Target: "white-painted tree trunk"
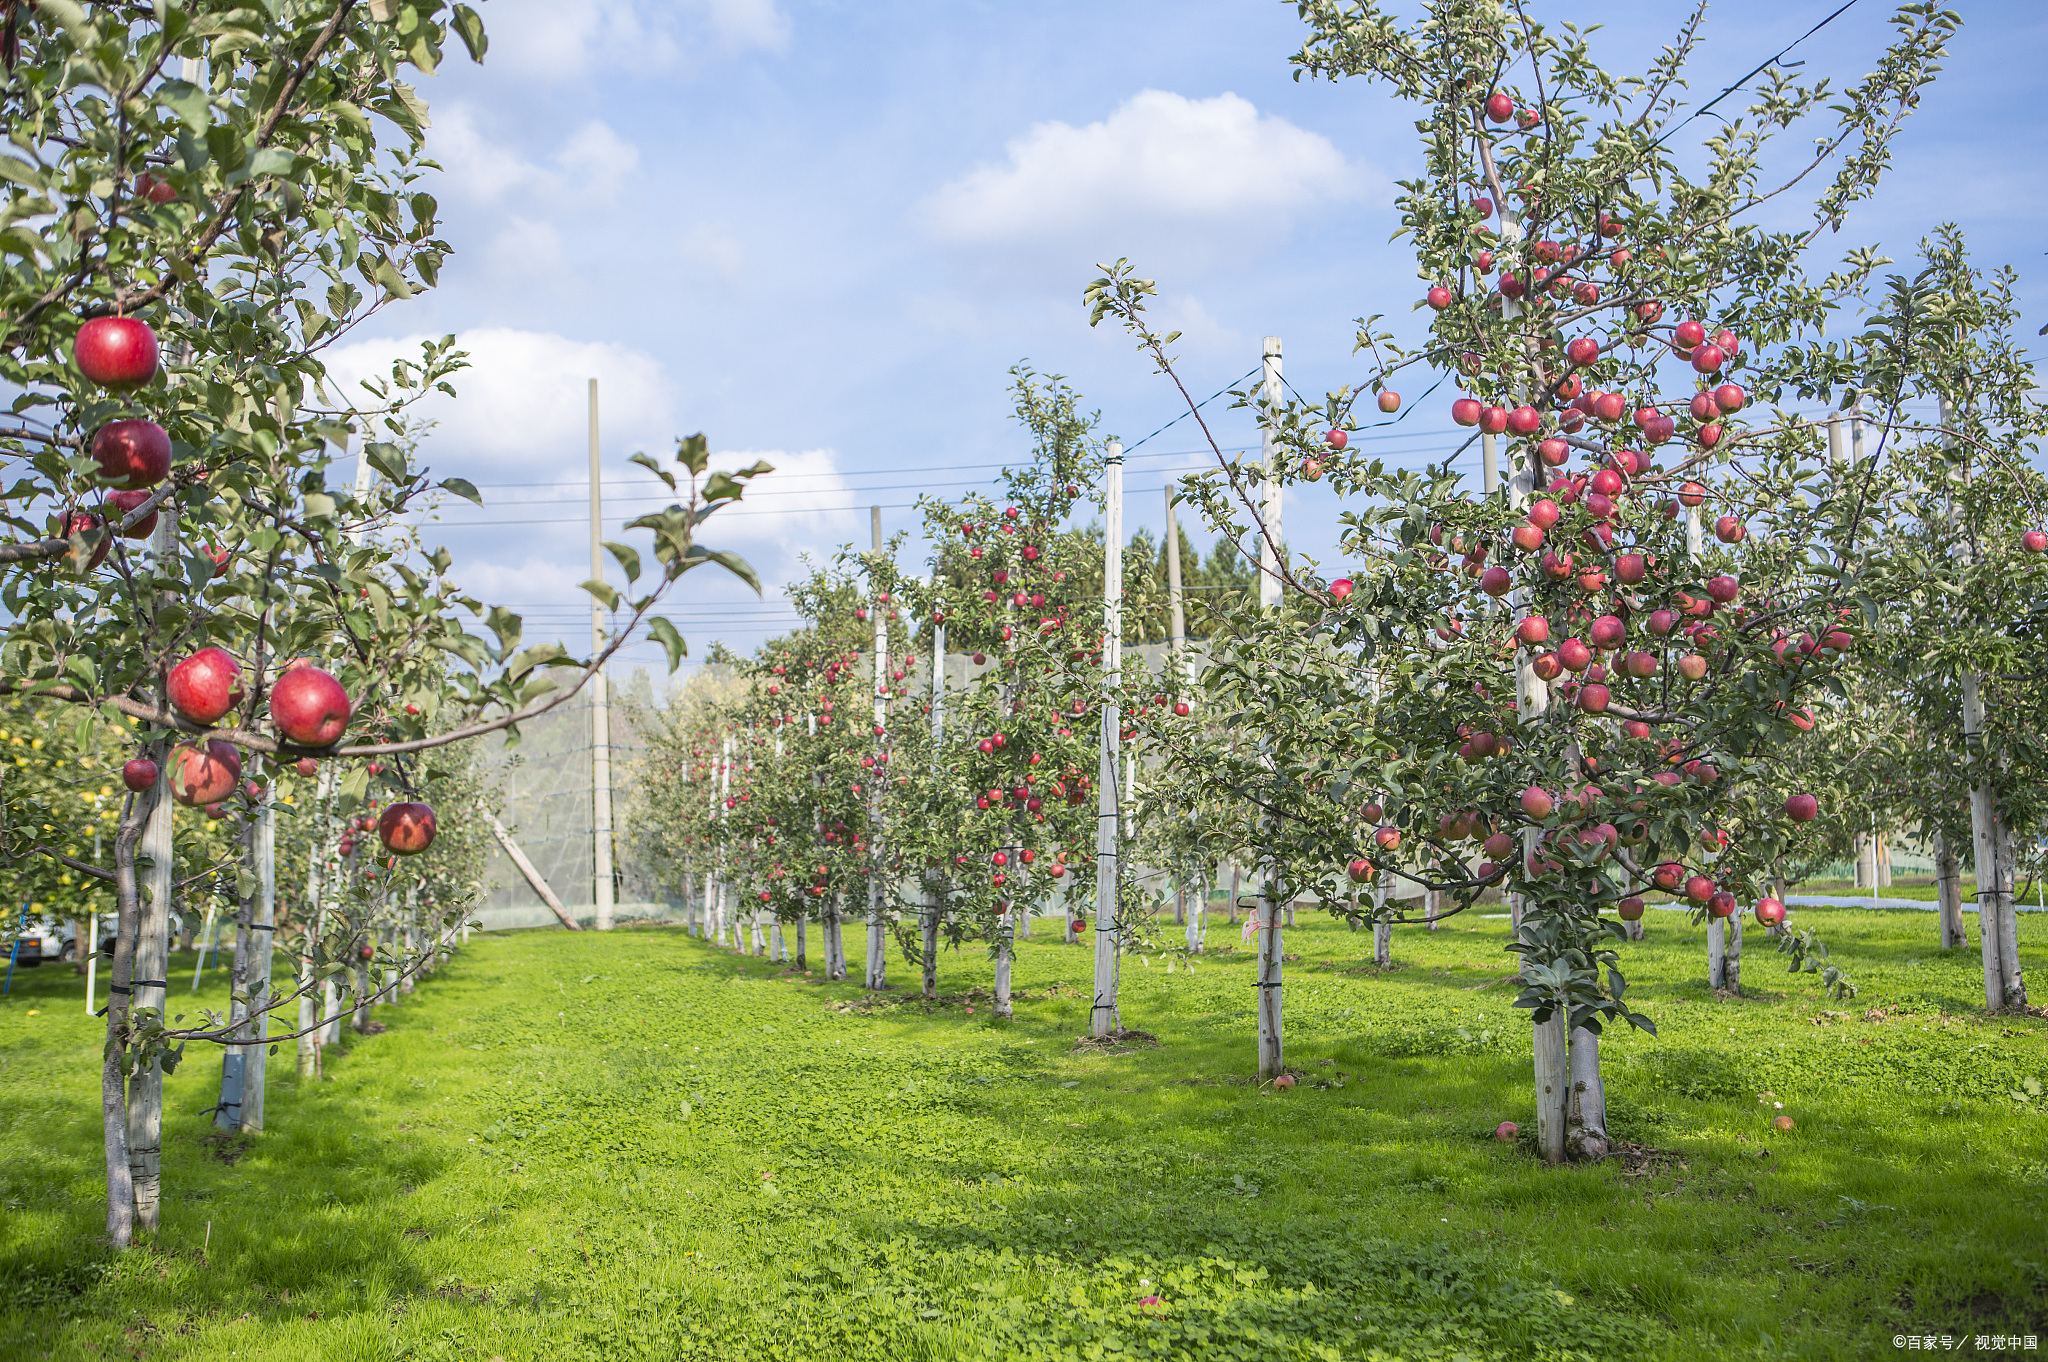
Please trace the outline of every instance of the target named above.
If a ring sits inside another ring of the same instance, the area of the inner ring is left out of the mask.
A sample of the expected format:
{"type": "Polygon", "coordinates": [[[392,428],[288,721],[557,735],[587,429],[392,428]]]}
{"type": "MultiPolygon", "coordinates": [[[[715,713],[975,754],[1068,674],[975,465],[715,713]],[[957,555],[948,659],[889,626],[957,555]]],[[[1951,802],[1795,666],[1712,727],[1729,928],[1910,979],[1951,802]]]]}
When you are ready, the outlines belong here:
{"type": "Polygon", "coordinates": [[[1386,969],[1391,967],[1391,923],[1378,920],[1378,914],[1384,909],[1387,891],[1383,877],[1376,877],[1373,893],[1373,904],[1375,919],[1373,926],[1373,957],[1376,968],[1386,969]]]}
{"type": "Polygon", "coordinates": [[[271,983],[276,915],[274,789],[269,788],[275,775],[265,766],[266,799],[254,816],[250,829],[249,861],[257,882],[249,929],[238,937],[234,966],[235,990],[248,995],[248,1006],[237,1005],[241,1024],[236,1034],[248,1040],[225,1053],[239,1056],[239,1107],[232,1113],[223,1107],[218,1124],[252,1133],[264,1130],[268,1045],[265,1039],[270,1029],[270,1013],[264,1009],[276,995],[271,983]]]}
{"type": "MultiPolygon", "coordinates": [[[[1994,787],[1987,781],[1972,788],[1971,799],[1980,931],[1987,1009],[1994,1012],[2026,1004],[2026,992],[2017,952],[2016,912],[2013,897],[2013,850],[2011,832],[2004,819],[1994,787]]],[[[1985,718],[1978,673],[1970,672],[1961,679],[1965,740],[1983,735],[1985,718]]]]}
{"type": "Polygon", "coordinates": [[[1001,917],[997,923],[996,957],[994,962],[993,1015],[999,1019],[1010,1019],[1013,1015],[1012,992],[1012,968],[1014,956],[1014,925],[1021,912],[1014,905],[1012,910],[1001,917]]]}
{"type": "Polygon", "coordinates": [[[799,915],[795,921],[795,944],[794,963],[799,972],[808,972],[808,915],[799,915]]]}
{"type": "MultiPolygon", "coordinates": [[[[154,1009],[161,1017],[166,1007],[171,897],[173,890],[173,809],[170,784],[173,761],[161,762],[153,806],[142,833],[137,855],[151,864],[140,872],[141,891],[129,1002],[135,1010],[154,1009]]],[[[127,1086],[127,1149],[135,1207],[135,1229],[148,1234],[158,1226],[161,1186],[161,1143],[163,1076],[160,1062],[135,1065],[127,1086]]]]}
{"type": "Polygon", "coordinates": [[[1724,919],[1710,917],[1707,922],[1708,982],[1710,989],[1719,990],[1725,988],[1726,938],[1724,919]]]}
{"type": "Polygon", "coordinates": [[[835,893],[826,900],[828,905],[823,920],[823,930],[827,978],[836,981],[845,981],[848,973],[843,941],[843,920],[841,898],[835,893]]]}
{"type": "Polygon", "coordinates": [[[770,961],[776,963],[786,963],[788,958],[783,927],[780,919],[771,919],[769,933],[770,939],[769,943],[770,961]]]}
{"type": "Polygon", "coordinates": [[[1535,1023],[1533,1039],[1537,1142],[1540,1153],[1546,1163],[1561,1164],[1567,1156],[1569,1092],[1568,1061],[1569,1057],[1563,1010],[1556,1010],[1547,1021],[1535,1023]]]}
{"type": "Polygon", "coordinates": [[[1610,1147],[1606,1129],[1604,1086],[1600,1075],[1598,1035],[1582,1027],[1571,1031],[1567,1064],[1569,1091],[1565,1118],[1567,1152],[1572,1159],[1595,1160],[1605,1157],[1610,1147]]]}
{"type": "Polygon", "coordinates": [[[1264,868],[1264,891],[1256,906],[1258,957],[1257,998],[1259,1075],[1262,1080],[1271,1080],[1284,1071],[1284,1035],[1282,1011],[1284,938],[1275,895],[1275,869],[1270,862],[1264,868]]]}

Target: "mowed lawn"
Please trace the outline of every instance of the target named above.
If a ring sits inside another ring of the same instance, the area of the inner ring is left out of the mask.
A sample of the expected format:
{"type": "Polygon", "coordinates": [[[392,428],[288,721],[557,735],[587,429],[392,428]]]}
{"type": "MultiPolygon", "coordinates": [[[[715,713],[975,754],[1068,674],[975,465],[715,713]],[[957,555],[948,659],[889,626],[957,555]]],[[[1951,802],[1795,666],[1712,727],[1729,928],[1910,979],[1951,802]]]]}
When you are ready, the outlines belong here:
{"type": "MultiPolygon", "coordinates": [[[[0,1358],[478,1359],[1327,1358],[1865,1358],[1896,1353],[1894,1335],[2048,1337],[2048,1048],[2040,1019],[1984,1019],[1977,952],[1939,950],[1930,912],[1804,909],[1863,990],[1848,1003],[1822,1000],[1751,931],[1743,999],[1704,988],[1704,932],[1660,911],[1626,959],[1632,994],[1661,1036],[1614,1035],[1606,1050],[1613,1130],[1628,1148],[1604,1165],[1553,1170],[1491,1136],[1499,1120],[1530,1120],[1529,1026],[1511,1007],[1505,921],[1475,916],[1395,935],[1396,970],[1371,971],[1369,934],[1306,920],[1288,937],[1287,1054],[1302,1086],[1279,1093],[1254,1082],[1252,962],[1247,949],[1125,966],[1123,1016],[1159,1047],[1079,1053],[1093,950],[1040,937],[1022,947],[1015,1023],[990,1020],[981,950],[943,956],[940,1006],[902,996],[916,972],[896,955],[887,1001],[725,952],[671,928],[483,937],[300,1088],[285,1046],[262,1137],[209,1141],[218,1054],[195,1051],[168,1083],[164,1224],[152,1244],[118,1257],[99,1247],[98,1032],[68,967],[21,972],[0,1011],[0,1358]]],[[[2022,916],[2028,972],[2048,998],[2048,919],[2022,916]]],[[[193,1012],[188,955],[173,1004],[193,1012]]],[[[223,1002],[219,973],[195,998],[223,1002]]],[[[1237,942],[1219,917],[1211,947],[1237,942]]]]}

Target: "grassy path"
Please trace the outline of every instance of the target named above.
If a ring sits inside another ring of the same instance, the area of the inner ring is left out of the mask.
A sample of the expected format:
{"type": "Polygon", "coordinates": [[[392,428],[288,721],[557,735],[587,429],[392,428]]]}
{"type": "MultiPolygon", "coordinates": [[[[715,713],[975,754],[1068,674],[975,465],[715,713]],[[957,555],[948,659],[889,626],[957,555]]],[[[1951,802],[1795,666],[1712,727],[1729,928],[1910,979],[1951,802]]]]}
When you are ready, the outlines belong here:
{"type": "MultiPolygon", "coordinates": [[[[277,1084],[266,1136],[219,1146],[204,1137],[218,1059],[200,1053],[168,1083],[165,1224],[153,1245],[116,1259],[97,1247],[96,1035],[69,969],[25,971],[0,1009],[0,1358],[590,1359],[1867,1357],[1893,1353],[1893,1334],[2048,1335],[2048,1125],[2041,1116],[2048,1027],[2036,1019],[1983,1020],[1975,951],[1940,952],[1924,913],[1808,910],[1864,990],[1851,1004],[1823,1003],[1752,942],[1742,1000],[1705,991],[1703,934],[1662,913],[1628,959],[1634,993],[1662,1035],[1613,1037],[1607,1059],[1615,1132],[1637,1148],[1601,1167],[1549,1170],[1489,1135],[1498,1120],[1528,1120],[1528,1027],[1509,1007],[1501,920],[1397,934],[1395,972],[1360,970],[1370,937],[1318,922],[1293,933],[1286,1008],[1294,1092],[1253,1085],[1250,953],[1126,967],[1124,1017],[1163,1045],[1114,1055],[1075,1053],[1091,952],[1039,940],[1023,947],[1017,1022],[999,1028],[967,993],[989,979],[979,953],[943,958],[939,1008],[780,973],[663,929],[482,938],[313,1085],[277,1084]],[[1798,1129],[1772,1132],[1779,1101],[1798,1129]]],[[[2025,917],[2027,965],[2048,986],[2048,923],[2025,917]]]]}

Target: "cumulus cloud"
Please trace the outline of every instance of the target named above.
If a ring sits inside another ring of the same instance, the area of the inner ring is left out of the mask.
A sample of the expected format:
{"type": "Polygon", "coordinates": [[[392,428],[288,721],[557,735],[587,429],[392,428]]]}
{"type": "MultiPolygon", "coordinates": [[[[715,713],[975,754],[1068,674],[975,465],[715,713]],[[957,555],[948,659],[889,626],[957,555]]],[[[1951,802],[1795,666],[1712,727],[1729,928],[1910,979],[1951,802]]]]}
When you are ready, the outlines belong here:
{"type": "Polygon", "coordinates": [[[494,0],[487,15],[493,65],[531,81],[560,82],[612,71],[643,73],[667,70],[694,58],[756,50],[778,51],[787,43],[791,25],[774,0],[494,0]]]}
{"type": "Polygon", "coordinates": [[[601,120],[589,120],[575,128],[543,163],[531,160],[488,134],[471,105],[453,102],[444,110],[435,129],[434,153],[444,172],[439,184],[458,197],[486,206],[512,200],[600,208],[610,204],[640,163],[640,151],[601,120]]]}
{"type": "Polygon", "coordinates": [[[1297,215],[1316,206],[1359,198],[1373,176],[1350,163],[1327,138],[1265,113],[1234,93],[1196,100],[1168,91],[1143,90],[1104,119],[1081,127],[1058,121],[1040,123],[1009,144],[1004,162],[979,167],[940,188],[917,207],[923,226],[937,240],[974,253],[1093,262],[1144,251],[1183,263],[1212,263],[1231,253],[1278,240],[1297,215]]]}

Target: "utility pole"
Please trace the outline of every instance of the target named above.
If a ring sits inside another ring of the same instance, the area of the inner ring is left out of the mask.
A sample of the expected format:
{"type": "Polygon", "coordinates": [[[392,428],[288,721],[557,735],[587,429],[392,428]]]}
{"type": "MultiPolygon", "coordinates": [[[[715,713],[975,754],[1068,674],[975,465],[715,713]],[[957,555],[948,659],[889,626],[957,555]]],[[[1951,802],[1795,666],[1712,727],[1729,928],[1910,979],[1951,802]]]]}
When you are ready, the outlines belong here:
{"type": "MultiPolygon", "coordinates": [[[[591,711],[595,929],[608,932],[614,924],[614,897],[612,851],[612,812],[608,700],[605,668],[600,664],[590,679],[591,711]]],[[[589,491],[591,580],[603,581],[599,403],[599,384],[595,376],[589,380],[589,491]]],[[[592,654],[594,662],[605,645],[604,611],[600,602],[592,600],[592,654]]]]}
{"type": "MultiPolygon", "coordinates": [[[[1278,868],[1270,853],[1262,853],[1255,925],[1259,952],[1257,988],[1259,1075],[1265,1080],[1277,1076],[1283,1068],[1282,993],[1282,961],[1284,950],[1279,904],[1282,891],[1278,881],[1278,868]]],[[[1281,607],[1278,549],[1282,539],[1282,494],[1278,465],[1278,446],[1275,414],[1283,399],[1283,387],[1280,337],[1266,337],[1262,343],[1263,395],[1267,413],[1262,422],[1262,451],[1266,477],[1262,511],[1265,522],[1260,548],[1260,603],[1262,610],[1281,607]]]]}
{"type": "MultiPolygon", "coordinates": [[[[1261,511],[1265,524],[1260,543],[1260,604],[1263,609],[1277,608],[1281,600],[1278,548],[1282,541],[1282,492],[1278,466],[1278,447],[1274,423],[1270,419],[1262,424],[1262,453],[1265,476],[1261,511]]],[[[1269,410],[1277,410],[1283,399],[1281,338],[1267,336],[1263,341],[1263,396],[1269,410]]]]}
{"type": "MultiPolygon", "coordinates": [[[[881,808],[881,783],[886,780],[886,767],[878,760],[875,775],[870,782],[870,819],[866,988],[877,991],[886,988],[887,935],[883,919],[883,853],[880,824],[881,808]]],[[[885,604],[873,588],[874,576],[880,572],[883,538],[880,506],[871,507],[872,546],[875,566],[870,578],[870,607],[873,613],[873,703],[874,747],[878,758],[886,757],[886,739],[888,664],[888,639],[885,604]]]]}

